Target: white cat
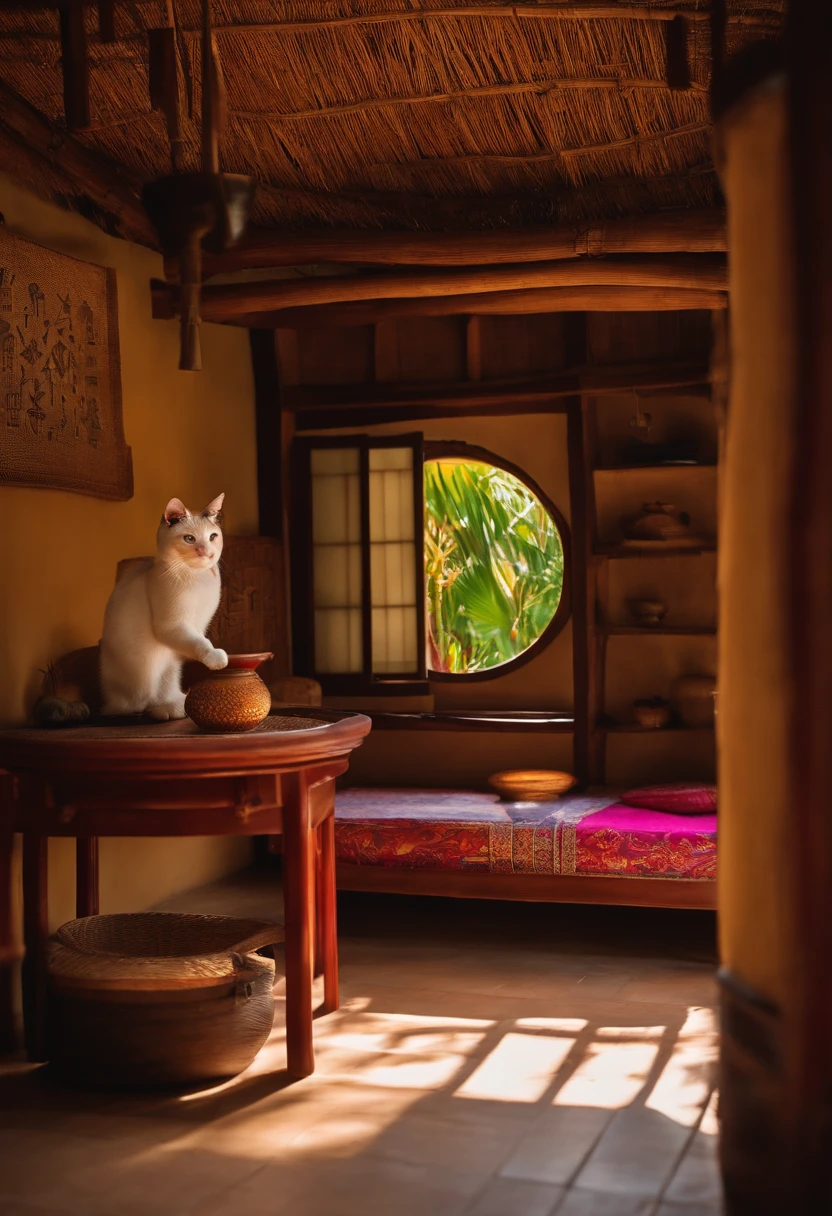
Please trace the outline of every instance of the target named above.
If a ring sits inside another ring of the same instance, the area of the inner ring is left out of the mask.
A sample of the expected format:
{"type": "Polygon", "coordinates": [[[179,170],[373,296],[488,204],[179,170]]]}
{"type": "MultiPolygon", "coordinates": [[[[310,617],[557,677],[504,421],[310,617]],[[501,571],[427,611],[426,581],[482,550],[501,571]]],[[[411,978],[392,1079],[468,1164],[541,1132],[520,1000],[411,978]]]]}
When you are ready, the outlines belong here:
{"type": "Polygon", "coordinates": [[[219,606],[221,580],[217,564],[224,544],[218,517],[225,495],[219,495],[198,515],[194,515],[176,497],[167,504],[157,533],[157,557],[137,563],[118,582],[107,603],[100,649],[100,676],[104,715],[128,715],[146,712],[159,721],[186,717],[180,674],[184,659],[198,660],[213,671],[227,666],[226,651],[215,648],[204,634],[219,606]]]}

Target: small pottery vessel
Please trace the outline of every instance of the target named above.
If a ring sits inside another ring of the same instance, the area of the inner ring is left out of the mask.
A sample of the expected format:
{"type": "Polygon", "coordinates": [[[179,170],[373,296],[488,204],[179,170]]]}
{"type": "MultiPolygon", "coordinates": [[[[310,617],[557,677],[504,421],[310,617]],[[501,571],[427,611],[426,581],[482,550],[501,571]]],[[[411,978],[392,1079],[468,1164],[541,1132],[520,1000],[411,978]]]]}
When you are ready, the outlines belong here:
{"type": "Polygon", "coordinates": [[[689,727],[709,727],[714,725],[715,717],[715,703],[716,681],[714,676],[688,674],[680,677],[674,681],[671,691],[673,703],[683,724],[689,727]]]}
{"type": "Polygon", "coordinates": [[[636,723],[644,728],[653,729],[660,729],[669,725],[671,718],[671,708],[669,703],[660,697],[633,701],[633,712],[636,723]]]}
{"type": "Polygon", "coordinates": [[[623,522],[622,529],[626,538],[639,540],[666,541],[678,540],[689,536],[690,517],[687,512],[677,511],[673,505],[659,502],[643,503],[643,514],[623,522]]]}
{"type": "Polygon", "coordinates": [[[654,601],[643,599],[629,600],[629,606],[631,613],[639,625],[647,627],[658,627],[668,610],[666,606],[660,601],[654,601]]]}
{"type": "Polygon", "coordinates": [[[261,663],[273,657],[271,653],[242,655],[229,655],[227,668],[217,671],[213,671],[191,688],[186,697],[185,711],[201,730],[216,733],[251,731],[266,719],[271,709],[271,694],[255,670],[261,663]]]}
{"type": "Polygon", "coordinates": [[[553,801],[573,787],[577,782],[577,778],[571,774],[560,771],[536,770],[512,770],[492,774],[488,779],[489,784],[498,792],[504,801],[523,802],[553,801]]]}

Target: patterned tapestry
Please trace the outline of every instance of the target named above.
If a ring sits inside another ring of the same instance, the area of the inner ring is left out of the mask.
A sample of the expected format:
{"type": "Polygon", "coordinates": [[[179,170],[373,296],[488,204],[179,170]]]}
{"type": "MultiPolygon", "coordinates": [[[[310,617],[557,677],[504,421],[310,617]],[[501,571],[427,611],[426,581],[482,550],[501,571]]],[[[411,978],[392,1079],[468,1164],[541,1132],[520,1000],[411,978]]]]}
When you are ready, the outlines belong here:
{"type": "Polygon", "coordinates": [[[16,236],[0,225],[0,483],[67,490],[114,500],[127,500],[133,493],[131,454],[123,433],[115,271],[55,253],[16,236]]]}

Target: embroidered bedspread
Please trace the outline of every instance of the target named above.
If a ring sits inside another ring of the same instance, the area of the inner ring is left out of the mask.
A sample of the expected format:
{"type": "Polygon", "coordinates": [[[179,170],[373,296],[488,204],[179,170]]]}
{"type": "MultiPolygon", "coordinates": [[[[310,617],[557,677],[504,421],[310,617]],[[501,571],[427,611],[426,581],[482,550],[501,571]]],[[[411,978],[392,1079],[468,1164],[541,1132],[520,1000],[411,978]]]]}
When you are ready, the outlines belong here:
{"type": "Polygon", "coordinates": [[[589,792],[546,803],[503,803],[495,794],[450,790],[353,788],[338,792],[336,799],[336,851],[338,860],[349,864],[491,873],[564,875],[573,874],[714,880],[716,873],[716,814],[683,816],[619,806],[610,791],[589,792]]]}

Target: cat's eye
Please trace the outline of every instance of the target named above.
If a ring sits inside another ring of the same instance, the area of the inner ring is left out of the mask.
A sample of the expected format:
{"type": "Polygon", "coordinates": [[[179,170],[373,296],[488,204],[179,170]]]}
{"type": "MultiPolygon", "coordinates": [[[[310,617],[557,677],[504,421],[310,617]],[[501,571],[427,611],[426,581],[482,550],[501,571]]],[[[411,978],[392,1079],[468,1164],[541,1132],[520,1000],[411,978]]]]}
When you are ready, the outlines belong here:
{"type": "Polygon", "coordinates": [[[213,533],[211,534],[210,535],[209,540],[212,541],[216,540],[218,535],[217,533],[213,533]]]}
{"type": "Polygon", "coordinates": [[[193,535],[187,534],[182,537],[185,543],[191,544],[195,543],[196,538],[193,535]]]}

